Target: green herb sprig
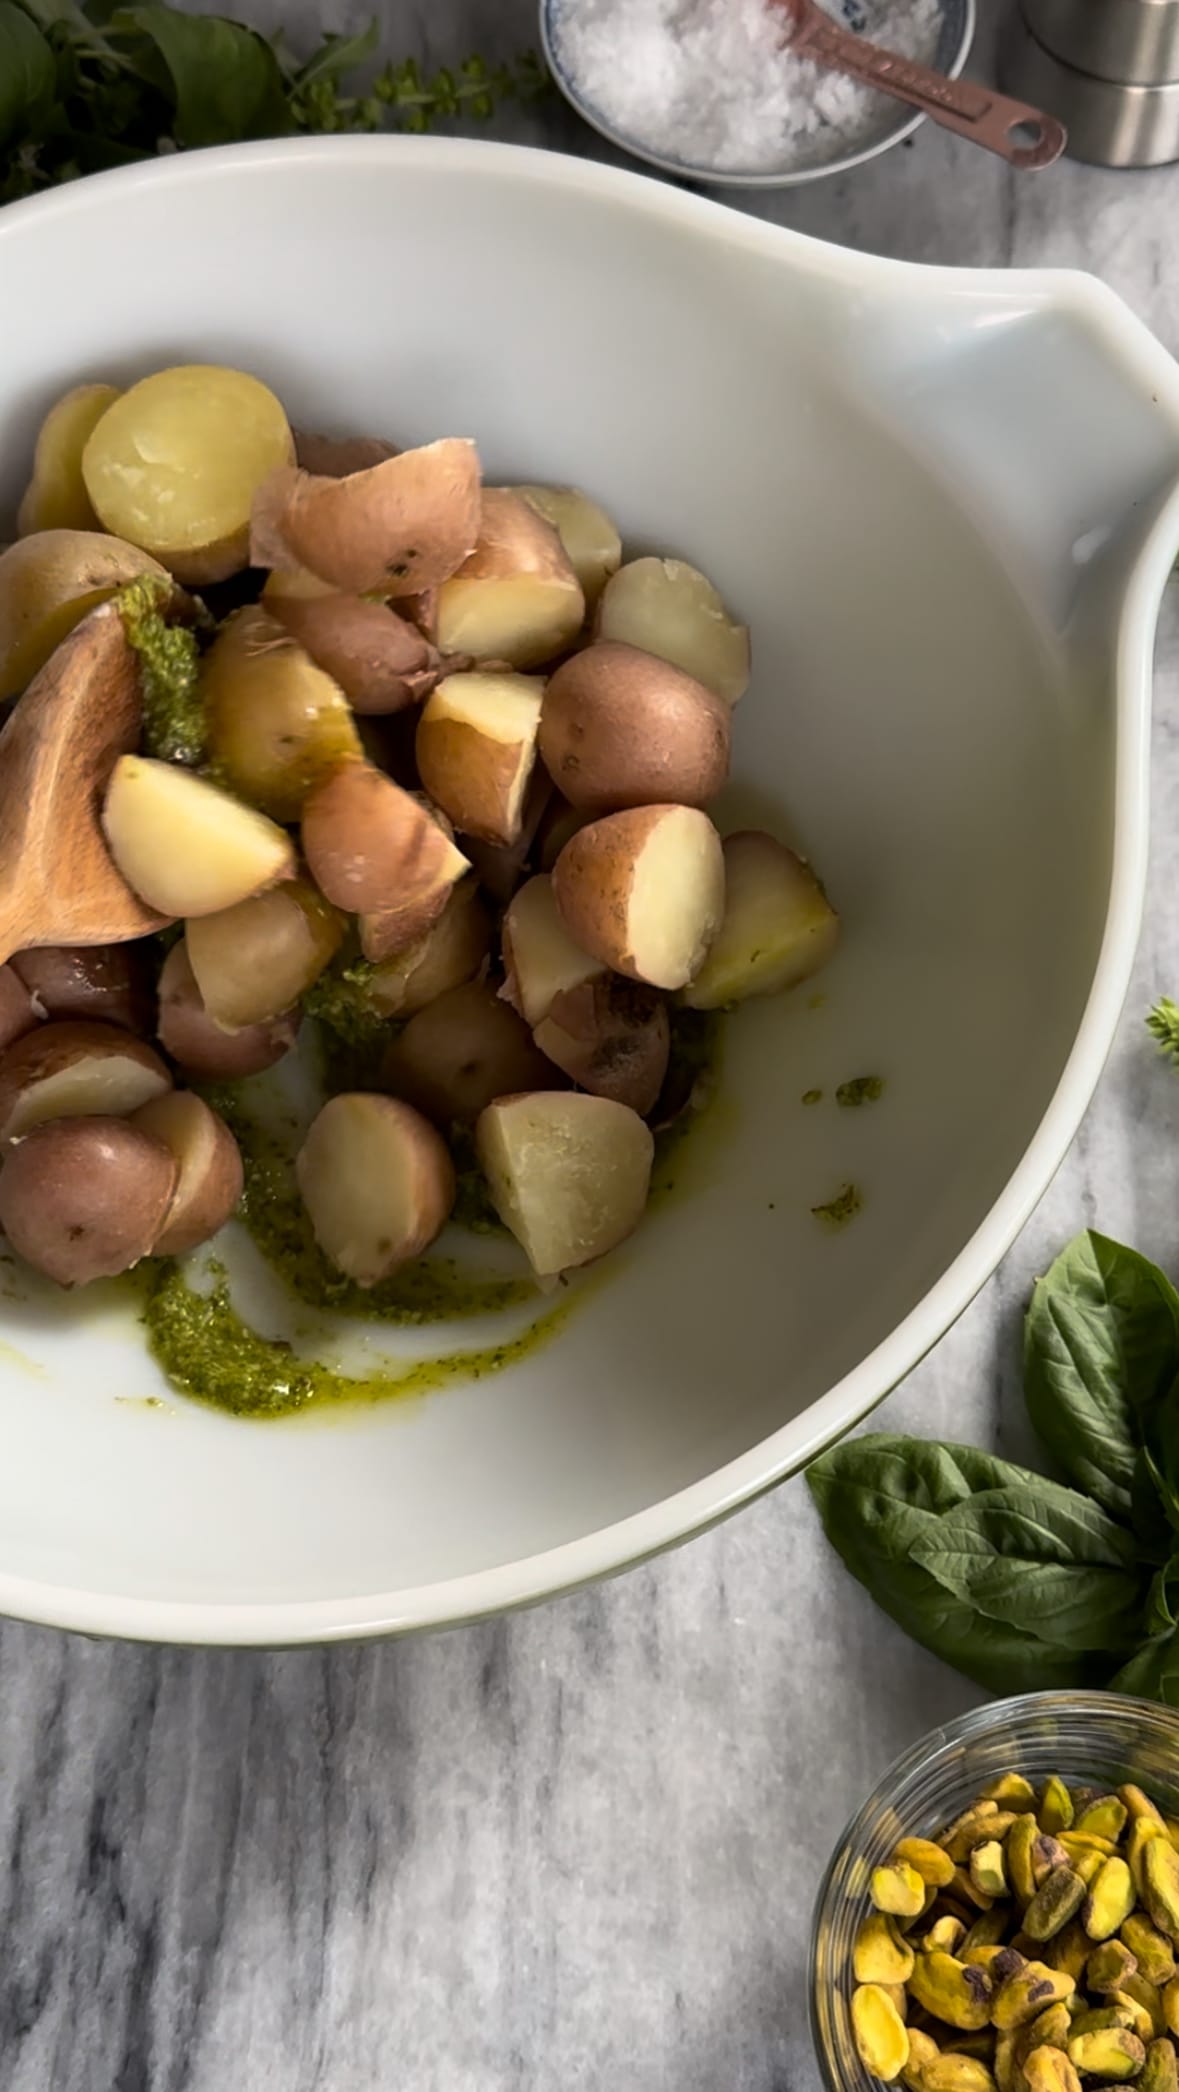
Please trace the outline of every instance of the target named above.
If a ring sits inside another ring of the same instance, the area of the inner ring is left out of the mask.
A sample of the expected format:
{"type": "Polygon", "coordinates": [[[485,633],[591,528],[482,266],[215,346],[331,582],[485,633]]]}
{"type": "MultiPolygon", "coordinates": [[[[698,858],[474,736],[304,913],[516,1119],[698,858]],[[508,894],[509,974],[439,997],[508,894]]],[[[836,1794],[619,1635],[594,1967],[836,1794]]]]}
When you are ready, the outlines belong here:
{"type": "Polygon", "coordinates": [[[377,52],[376,24],[356,36],[327,35],[308,59],[296,59],[281,42],[227,17],[190,15],[159,0],[113,8],[109,0],[0,0],[0,202],[10,201],[81,174],[152,157],[159,152],[297,134],[369,131],[387,127],[421,133],[446,118],[489,119],[502,103],[529,101],[549,90],[548,76],[533,52],[496,66],[475,55],[454,69],[423,73],[412,58],[374,68],[377,52]]]}

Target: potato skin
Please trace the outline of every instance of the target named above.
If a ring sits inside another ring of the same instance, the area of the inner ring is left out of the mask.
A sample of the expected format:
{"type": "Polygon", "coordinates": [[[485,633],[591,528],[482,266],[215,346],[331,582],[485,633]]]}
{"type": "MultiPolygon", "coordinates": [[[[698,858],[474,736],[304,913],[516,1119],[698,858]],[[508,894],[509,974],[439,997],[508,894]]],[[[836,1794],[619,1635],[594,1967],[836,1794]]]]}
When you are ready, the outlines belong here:
{"type": "Polygon", "coordinates": [[[190,1078],[206,1081],[236,1080],[261,1072],[278,1063],[295,1043],[301,1012],[292,1009],[275,1018],[231,1032],[220,1029],[206,1012],[183,941],[171,949],[160,974],[158,1036],[166,1052],[190,1078]]]}
{"type": "Polygon", "coordinates": [[[243,1165],[237,1143],[225,1122],[193,1092],[173,1091],[141,1108],[128,1123],[165,1146],[177,1165],[177,1180],[162,1229],[153,1244],[154,1255],[179,1256],[203,1244],[227,1221],[242,1195],[243,1165]]]}
{"type": "Polygon", "coordinates": [[[450,1154],[435,1128],[405,1101],[377,1094],[356,1092],[337,1095],[325,1104],[310,1127],[295,1162],[296,1179],[317,1240],[325,1255],[360,1286],[372,1286],[424,1252],[446,1223],[455,1199],[455,1174],[450,1154]]]}
{"type": "Polygon", "coordinates": [[[57,1110],[39,1109],[32,1120],[26,1117],[28,1094],[76,1066],[84,1063],[132,1064],[136,1072],[135,1086],[140,1092],[128,1110],[171,1087],[171,1077],[163,1061],[146,1042],[114,1025],[84,1020],[64,1020],[41,1024],[9,1046],[0,1059],[0,1143],[22,1136],[29,1126],[44,1119],[97,1115],[92,1111],[63,1110],[60,1095],[57,1110]]]}
{"type": "Polygon", "coordinates": [[[385,604],[334,593],[311,596],[275,593],[267,599],[272,614],[345,694],[354,712],[365,716],[389,714],[412,706],[428,695],[445,670],[441,655],[416,627],[385,604]]]}
{"type": "Polygon", "coordinates": [[[670,1026],[666,1005],[653,989],[615,975],[604,975],[559,993],[533,1033],[535,1044],[583,1090],[626,1105],[644,1118],[653,1110],[659,1098],[667,1072],[670,1049],[670,1026]]]}
{"type": "Polygon", "coordinates": [[[149,554],[116,537],[93,531],[54,529],[23,537],[0,553],[0,701],[20,694],[83,617],[125,584],[143,574],[154,574],[167,581],[167,571],[149,554]]]}
{"type": "Polygon", "coordinates": [[[296,463],[300,469],[317,476],[337,478],[368,469],[397,455],[396,447],[381,439],[364,437],[336,437],[295,429],[293,433],[296,463]]]}
{"type": "Polygon", "coordinates": [[[35,1007],[29,991],[10,963],[0,966],[0,1053],[43,1020],[40,1013],[35,1007]]]}
{"type": "Polygon", "coordinates": [[[466,439],[449,438],[402,453],[346,477],[319,476],[291,468],[274,473],[255,499],[251,531],[251,563],[268,567],[300,565],[343,592],[405,597],[427,590],[454,572],[475,545],[479,530],[481,474],[475,445],[466,439]]]}
{"type": "Polygon", "coordinates": [[[660,802],[705,807],[729,776],[732,710],[723,700],[681,669],[623,643],[601,642],[569,658],[548,680],[542,706],[538,746],[547,772],[571,806],[595,816],[660,802]]]}
{"type": "Polygon", "coordinates": [[[101,946],[39,947],[14,953],[10,963],[44,1015],[51,1020],[74,1018],[104,1021],[146,1037],[154,1028],[154,1005],[145,953],[138,943],[101,946]]]}
{"type": "Polygon", "coordinates": [[[0,1224],[14,1251],[34,1268],[66,1288],[122,1273],[152,1251],[170,1205],[178,1176],[176,1161],[165,1145],[123,1119],[99,1117],[54,1120],[32,1128],[8,1153],[0,1171],[0,1224]]]}
{"type": "Polygon", "coordinates": [[[385,1053],[381,1083],[440,1127],[473,1122],[492,1099],[521,1089],[537,1090],[565,1088],[568,1079],[536,1048],[527,1027],[490,984],[471,981],[449,990],[412,1017],[385,1053]]]}
{"type": "Polygon", "coordinates": [[[686,986],[699,969],[722,918],[724,902],[724,861],[721,840],[705,813],[695,808],[659,804],[602,817],[577,833],[561,852],[551,876],[558,909],[574,942],[613,970],[667,991],[686,986]],[[685,863],[668,864],[666,853],[668,842],[696,857],[695,880],[685,880],[685,863]]]}

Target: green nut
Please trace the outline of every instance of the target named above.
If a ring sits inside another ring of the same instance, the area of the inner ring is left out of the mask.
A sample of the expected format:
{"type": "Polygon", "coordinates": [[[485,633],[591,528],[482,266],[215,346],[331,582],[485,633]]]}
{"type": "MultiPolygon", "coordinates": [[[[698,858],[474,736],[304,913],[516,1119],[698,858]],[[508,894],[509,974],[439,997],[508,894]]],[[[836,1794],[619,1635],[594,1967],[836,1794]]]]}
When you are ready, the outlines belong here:
{"type": "Polygon", "coordinates": [[[966,1965],[979,1967],[990,1970],[997,1959],[1007,1951],[1000,1943],[990,1943],[973,1946],[964,1946],[957,1957],[966,1965]]]}
{"type": "Polygon", "coordinates": [[[1085,1979],[1088,1989],[1098,1992],[1111,1992],[1122,1988],[1125,1981],[1138,1973],[1137,1958],[1122,1939],[1110,1939],[1093,1949],[1086,1964],[1085,1979]]]}
{"type": "Polygon", "coordinates": [[[1001,2032],[1021,2026],[1034,2019],[1045,2009],[1071,1996],[1075,1988],[1074,1980],[1040,1962],[1032,1961],[1008,1979],[996,1992],[990,2014],[992,2024],[1001,2032]]]}
{"type": "Polygon", "coordinates": [[[1066,2051],[1054,2045],[1043,2045],[1034,2050],[1021,2067],[1030,2092],[1081,2092],[1080,2078],[1066,2051]]]}
{"type": "Polygon", "coordinates": [[[1150,1845],[1160,1838],[1164,1844],[1169,1842],[1165,1826],[1160,1827],[1152,1818],[1140,1817],[1132,1823],[1126,1843],[1125,1854],[1141,1899],[1145,1900],[1145,1856],[1150,1845]]]}
{"type": "Polygon", "coordinates": [[[1163,1996],[1160,1988],[1138,1972],[1126,1978],[1119,1987],[1120,1993],[1128,2000],[1143,2009],[1151,2022],[1151,2030],[1143,2037],[1147,2040],[1160,2037],[1168,2032],[1163,1996]]]}
{"type": "Polygon", "coordinates": [[[913,1869],[926,1884],[939,1888],[947,1887],[954,1877],[955,1863],[943,1847],[933,1841],[921,1838],[905,1838],[898,1843],[892,1856],[894,1865],[904,1865],[913,1869]]]}
{"type": "Polygon", "coordinates": [[[959,1866],[966,1861],[974,1843],[989,1835],[994,1835],[993,1829],[988,1829],[988,1818],[993,1823],[1000,1813],[996,1803],[986,1798],[974,1803],[946,1826],[936,1841],[959,1866]]]}
{"type": "Polygon", "coordinates": [[[1138,2082],[1142,2092],[1179,2092],[1179,2066],[1174,2045],[1170,2039],[1162,2038],[1151,2043],[1147,2049],[1144,2069],[1138,2082]]]}
{"type": "Polygon", "coordinates": [[[1063,1838],[1059,1840],[1039,1831],[1033,1842],[1031,1858],[1032,1875],[1037,1889],[1041,1886],[1049,1874],[1058,1868],[1070,1864],[1072,1856],[1063,1838]]]}
{"type": "Polygon", "coordinates": [[[966,1907],[985,1911],[990,1909],[992,1899],[977,1887],[970,1874],[968,1863],[956,1865],[954,1877],[947,1893],[966,1907]]]}
{"type": "Polygon", "coordinates": [[[1007,1774],[993,1781],[983,1789],[980,1798],[994,1801],[998,1808],[1020,1812],[1034,1809],[1036,1805],[1035,1789],[1027,1779],[1017,1774],[1007,1774]]]}
{"type": "Polygon", "coordinates": [[[969,2055],[944,2051],[926,2066],[922,2075],[923,2092],[996,2092],[995,2078],[986,2062],[969,2055]]]}
{"type": "Polygon", "coordinates": [[[983,2029],[957,2033],[953,2039],[943,2044],[943,2053],[970,2056],[989,2064],[993,2059],[997,2038],[994,2030],[989,2026],[983,2029]]]}
{"type": "Polygon", "coordinates": [[[887,1985],[904,1984],[911,1973],[915,1956],[912,1948],[902,1935],[892,1919],[880,1912],[874,1912],[864,1919],[857,1933],[853,1953],[853,1971],[857,1982],[887,1985]]]}
{"type": "Polygon", "coordinates": [[[961,1952],[967,1937],[967,1928],[963,1921],[951,1915],[945,1915],[938,1919],[925,1934],[920,1944],[928,1952],[940,1951],[961,1957],[961,1952]]]}
{"type": "Polygon", "coordinates": [[[1026,2084],[1017,2054],[1018,2030],[1008,2030],[997,2035],[994,2058],[992,2066],[999,2092],[1025,2092],[1026,2084]]]}
{"type": "Polygon", "coordinates": [[[1103,1858],[1113,1856],[1117,1849],[1116,1843],[1111,1839],[1087,1833],[1082,1833],[1075,1831],[1061,1832],[1059,1842],[1068,1860],[1074,1863],[1082,1856],[1097,1856],[1103,1858]]]}
{"type": "Polygon", "coordinates": [[[1041,1957],[1051,1967],[1072,1977],[1075,1983],[1080,1983],[1093,1944],[1078,1920],[1073,1920],[1044,1947],[1041,1957]]]}
{"type": "Polygon", "coordinates": [[[1130,1819],[1135,1820],[1141,1817],[1149,1817],[1160,1824],[1164,1824],[1164,1818],[1154,1802],[1149,1798],[1141,1788],[1131,1784],[1125,1784],[1118,1789],[1118,1796],[1125,1806],[1130,1819]]]}
{"type": "Polygon", "coordinates": [[[851,2004],[852,2031],[857,2051],[866,2070],[883,2081],[890,2082],[899,2076],[909,2057],[909,2035],[887,1992],[878,1985],[867,1983],[859,1986],[853,1993],[851,2004]]]}
{"type": "Polygon", "coordinates": [[[1068,2001],[1062,2001],[1043,2010],[1021,2030],[1018,2036],[1017,2055],[1021,2063],[1038,2047],[1047,2045],[1066,2050],[1072,2024],[1068,2001]]]}
{"type": "Polygon", "coordinates": [[[1161,2012],[1157,2020],[1154,2012],[1149,2005],[1134,1997],[1128,1991],[1120,1990],[1110,1994],[1110,2004],[1124,2013],[1126,2025],[1147,2045],[1154,2039],[1163,2035],[1166,2030],[1161,2021],[1161,2012]]]}
{"type": "Polygon", "coordinates": [[[977,1888],[994,1899],[1005,1897],[1008,1893],[1008,1885],[1004,1860],[1004,1849],[1000,1840],[987,1840],[974,1848],[970,1856],[969,1867],[971,1878],[977,1888]]]}
{"type": "Polygon", "coordinates": [[[1116,1856],[1106,1860],[1090,1886],[1082,1914],[1084,1927],[1091,1940],[1102,1941],[1113,1938],[1136,1907],[1137,1894],[1129,1865],[1120,1857],[1116,1856]]]}
{"type": "Polygon", "coordinates": [[[1029,1904],[1036,1892],[1036,1883],[1032,1869],[1032,1852],[1039,1830],[1035,1815],[1025,1813],[1017,1816],[1005,1840],[1005,1859],[1008,1878],[1015,1895],[1021,1904],[1029,1904]]]}
{"type": "Polygon", "coordinates": [[[878,1867],[872,1871],[870,1882],[871,1901],[879,1912],[902,1918],[911,1918],[920,1915],[925,1902],[926,1883],[912,1867],[903,1863],[878,1867]]]}
{"type": "Polygon", "coordinates": [[[991,2016],[992,1987],[988,1974],[983,1968],[967,1965],[944,1952],[918,1953],[909,1983],[911,1996],[939,2020],[966,2032],[984,2027],[991,2016]]]}
{"type": "Polygon", "coordinates": [[[1144,1912],[1138,1911],[1122,1925],[1120,1937],[1137,1961],[1139,1973],[1158,1987],[1166,1986],[1179,1971],[1172,1942],[1151,1921],[1144,1912]]]}
{"type": "Polygon", "coordinates": [[[1110,1793],[1101,1796],[1087,1805],[1075,1819],[1073,1829],[1078,1834],[1090,1834],[1110,1839],[1116,1843],[1125,1828],[1129,1813],[1127,1806],[1117,1794],[1110,1793]]]}
{"type": "Polygon", "coordinates": [[[1125,2082],[1140,2075],[1145,2063],[1145,2047],[1137,2036],[1123,2028],[1115,2027],[1071,2036],[1068,2049],[1069,2059],[1080,2073],[1114,2082],[1125,2082]]]}
{"type": "Polygon", "coordinates": [[[907,2030],[908,2042],[908,2056],[899,2076],[907,2092],[923,2092],[923,2073],[926,2066],[937,2058],[940,2052],[937,2042],[929,2034],[918,2028],[911,2027],[907,2030]]]}
{"type": "Polygon", "coordinates": [[[1070,2038],[1090,2033],[1119,2028],[1134,2032],[1133,2015],[1116,2005],[1110,2004],[1103,2007],[1090,2009],[1082,2012],[1072,2022],[1070,2038]]]}
{"type": "Polygon", "coordinates": [[[1079,1912],[1087,1894],[1085,1881],[1068,1866],[1058,1866],[1048,1874],[1024,1914],[1023,1929],[1034,1941],[1045,1942],[1056,1936],[1079,1912]]]}
{"type": "Polygon", "coordinates": [[[1168,2032],[1179,2040],[1179,1977],[1172,1979],[1161,1992],[1161,2004],[1164,2023],[1168,2032]]]}
{"type": "Polygon", "coordinates": [[[1007,1913],[1003,1910],[992,1909],[980,1914],[970,1927],[962,1944],[963,1949],[998,1944],[1002,1942],[1007,1926],[1007,1913]]]}
{"type": "Polygon", "coordinates": [[[1071,1827],[1074,1819],[1073,1801],[1068,1788],[1058,1776],[1053,1775],[1046,1782],[1040,1796],[1038,1812],[1039,1827],[1043,1832],[1057,1836],[1071,1827]]]}
{"type": "Polygon", "coordinates": [[[1157,1835],[1146,1842],[1142,1856],[1142,1875],[1141,1893],[1152,1921],[1174,1942],[1179,1942],[1179,1854],[1165,1835],[1157,1835]]]}

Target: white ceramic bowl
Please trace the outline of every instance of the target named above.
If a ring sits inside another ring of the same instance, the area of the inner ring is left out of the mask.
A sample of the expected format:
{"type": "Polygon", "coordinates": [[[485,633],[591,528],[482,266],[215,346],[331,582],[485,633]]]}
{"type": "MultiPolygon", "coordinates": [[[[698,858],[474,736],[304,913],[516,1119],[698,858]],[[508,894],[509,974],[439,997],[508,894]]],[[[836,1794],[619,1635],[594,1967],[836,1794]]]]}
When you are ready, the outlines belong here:
{"type": "Polygon", "coordinates": [[[482,1615],[606,1573],[706,1525],[796,1468],[865,1413],[941,1334],[997,1263],[1057,1166],[1097,1079],[1128,979],[1144,873],[1150,663],[1156,608],[1179,537],[1179,373],[1115,297],[1081,276],[927,272],[824,247],[632,176],[520,150],[442,140],[281,143],[180,158],[72,187],[0,217],[0,510],[18,494],[38,413],[68,383],[197,357],[245,363],[271,379],[303,425],[477,437],[491,475],[586,484],[622,519],[631,543],[671,546],[705,567],[754,629],[757,677],[738,714],[732,813],[786,824],[814,854],[846,919],[846,941],[821,990],[746,1008],[732,1023],[722,1104],[689,1155],[681,1191],[599,1275],[558,1339],[513,1371],[409,1405],[250,1425],[174,1399],[154,1410],[135,1399],[158,1388],[134,1328],[73,1301],[45,1313],[7,1302],[0,1363],[0,1610],[93,1631],[194,1641],[284,1643],[377,1633],[482,1615]],[[810,1213],[849,1179],[864,1191],[855,1224],[828,1235],[810,1213]],[[882,1102],[857,1114],[829,1103],[835,1084],[864,1072],[887,1078],[882,1102]]]}

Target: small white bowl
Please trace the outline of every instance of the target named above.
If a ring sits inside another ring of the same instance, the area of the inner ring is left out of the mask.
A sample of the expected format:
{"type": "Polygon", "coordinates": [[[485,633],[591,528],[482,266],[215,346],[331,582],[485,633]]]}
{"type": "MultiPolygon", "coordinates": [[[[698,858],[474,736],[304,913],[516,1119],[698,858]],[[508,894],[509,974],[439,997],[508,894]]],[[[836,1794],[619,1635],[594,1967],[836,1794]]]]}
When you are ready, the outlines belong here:
{"type": "MultiPolygon", "coordinates": [[[[800,185],[854,170],[905,140],[926,120],[924,114],[880,92],[874,97],[879,110],[863,127],[859,143],[840,150],[842,134],[825,129],[799,139],[789,161],[771,170],[738,171],[696,165],[654,152],[642,139],[618,128],[580,92],[559,56],[556,22],[559,12],[575,8],[579,0],[539,0],[539,32],[544,57],[557,87],[581,118],[602,137],[632,157],[680,180],[713,188],[776,189],[800,185]]],[[[932,65],[948,77],[958,78],[968,59],[976,28],[976,0],[940,0],[941,24],[932,65]]],[[[854,0],[841,0],[850,26],[855,26],[857,10],[854,0]]],[[[887,45],[887,32],[882,28],[875,39],[887,45]]]]}
{"type": "MultiPolygon", "coordinates": [[[[736,716],[734,782],[721,820],[783,827],[814,855],[845,921],[843,949],[815,986],[735,1013],[720,1104],[686,1149],[681,1188],[595,1276],[555,1340],[503,1373],[414,1402],[249,1424],[168,1395],[129,1312],[97,1314],[82,1296],[31,1309],[7,1266],[0,1364],[0,1611],[93,1632],[197,1642],[285,1644],[381,1633],[479,1616],[606,1574],[715,1520],[794,1470],[861,1418],[929,1349],[992,1271],[1059,1165],[1101,1070],[1129,977],[1143,887],[1151,656],[1158,604],[1179,539],[1179,370],[1111,292],[1082,275],[923,270],[812,242],[665,185],[580,161],[464,140],[351,139],[268,143],[172,158],[77,184],[0,212],[0,522],[16,504],[40,413],[79,378],[123,380],[181,358],[243,363],[274,383],[298,424],[416,441],[447,432],[477,438],[490,479],[580,481],[617,515],[631,544],[672,548],[704,568],[753,629],[756,677],[736,716]],[[863,1209],[842,1233],[825,1233],[811,1213],[854,1181],[863,1209]],[[882,1100],[858,1112],[835,1107],[834,1087],[864,1073],[886,1079],[882,1100]]],[[[454,1350],[480,1338],[462,1323],[433,1342],[454,1350]]]]}

